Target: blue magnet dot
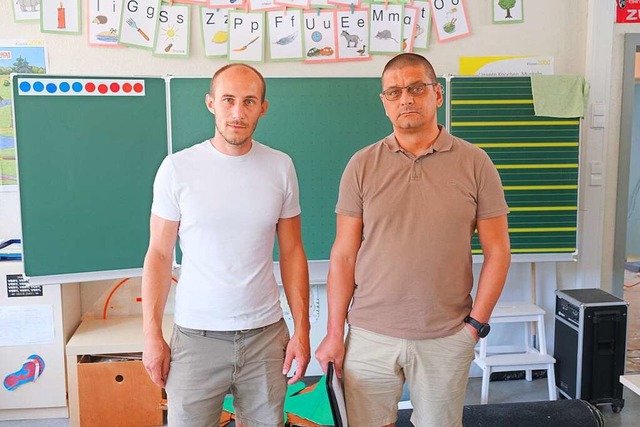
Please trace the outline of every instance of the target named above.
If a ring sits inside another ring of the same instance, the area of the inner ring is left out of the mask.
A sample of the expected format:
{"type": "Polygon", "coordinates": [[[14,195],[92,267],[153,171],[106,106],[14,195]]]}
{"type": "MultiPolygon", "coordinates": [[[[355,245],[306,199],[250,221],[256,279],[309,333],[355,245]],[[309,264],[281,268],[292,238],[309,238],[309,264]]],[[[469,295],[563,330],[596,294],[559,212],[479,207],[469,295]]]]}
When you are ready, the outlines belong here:
{"type": "Polygon", "coordinates": [[[33,89],[37,92],[42,92],[44,89],[44,84],[41,82],[35,82],[33,85],[33,89]]]}
{"type": "Polygon", "coordinates": [[[57,86],[53,83],[49,83],[46,85],[46,89],[48,93],[55,93],[57,90],[57,86]]]}
{"type": "Polygon", "coordinates": [[[322,40],[322,33],[318,31],[314,31],[311,37],[314,42],[318,42],[322,40]]]}
{"type": "Polygon", "coordinates": [[[31,85],[29,82],[25,81],[24,81],[20,83],[19,88],[21,91],[25,92],[29,92],[31,89],[31,85]]]}
{"type": "Polygon", "coordinates": [[[65,82],[61,82],[59,86],[60,91],[65,93],[69,91],[70,90],[70,86],[69,83],[65,82]]]}
{"type": "Polygon", "coordinates": [[[72,85],[72,90],[75,92],[81,92],[83,88],[82,84],[78,82],[74,82],[72,85]]]}

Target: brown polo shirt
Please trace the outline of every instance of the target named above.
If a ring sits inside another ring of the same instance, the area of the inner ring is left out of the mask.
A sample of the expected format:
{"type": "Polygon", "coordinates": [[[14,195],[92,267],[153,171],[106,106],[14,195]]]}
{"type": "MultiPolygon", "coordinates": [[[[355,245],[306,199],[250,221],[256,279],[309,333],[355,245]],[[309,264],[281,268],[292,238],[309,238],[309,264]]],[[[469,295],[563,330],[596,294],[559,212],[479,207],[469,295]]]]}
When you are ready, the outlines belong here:
{"type": "Polygon", "coordinates": [[[357,255],[355,278],[356,286],[348,320],[349,324],[385,335],[408,339],[424,339],[448,336],[459,330],[472,305],[471,291],[473,285],[471,243],[477,220],[508,214],[500,178],[494,165],[483,150],[450,134],[442,127],[438,138],[425,154],[417,158],[400,147],[393,134],[357,152],[351,159],[342,176],[336,214],[363,218],[363,240],[357,255]]]}

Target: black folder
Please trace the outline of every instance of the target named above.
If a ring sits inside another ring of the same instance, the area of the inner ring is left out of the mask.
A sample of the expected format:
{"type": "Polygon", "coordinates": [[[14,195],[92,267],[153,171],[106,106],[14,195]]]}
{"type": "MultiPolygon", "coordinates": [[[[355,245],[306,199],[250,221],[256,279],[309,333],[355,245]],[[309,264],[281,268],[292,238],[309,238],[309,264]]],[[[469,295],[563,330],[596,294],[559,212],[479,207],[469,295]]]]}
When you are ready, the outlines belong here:
{"type": "Polygon", "coordinates": [[[330,405],[335,427],[348,427],[346,408],[341,380],[336,376],[333,362],[329,362],[327,370],[326,379],[327,392],[329,399],[330,405]]]}

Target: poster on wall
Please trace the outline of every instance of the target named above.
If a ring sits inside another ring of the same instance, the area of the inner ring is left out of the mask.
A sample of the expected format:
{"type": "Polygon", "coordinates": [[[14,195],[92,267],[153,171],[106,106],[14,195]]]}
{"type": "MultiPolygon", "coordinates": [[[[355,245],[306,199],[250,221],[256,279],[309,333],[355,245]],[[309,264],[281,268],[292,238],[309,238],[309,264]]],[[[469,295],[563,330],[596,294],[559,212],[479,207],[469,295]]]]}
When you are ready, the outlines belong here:
{"type": "Polygon", "coordinates": [[[17,191],[16,144],[12,113],[12,95],[10,83],[10,73],[31,73],[42,74],[46,72],[47,59],[44,40],[26,40],[0,39],[0,191],[17,191]]]}
{"type": "Polygon", "coordinates": [[[640,0],[616,0],[616,23],[640,23],[640,0]]]}

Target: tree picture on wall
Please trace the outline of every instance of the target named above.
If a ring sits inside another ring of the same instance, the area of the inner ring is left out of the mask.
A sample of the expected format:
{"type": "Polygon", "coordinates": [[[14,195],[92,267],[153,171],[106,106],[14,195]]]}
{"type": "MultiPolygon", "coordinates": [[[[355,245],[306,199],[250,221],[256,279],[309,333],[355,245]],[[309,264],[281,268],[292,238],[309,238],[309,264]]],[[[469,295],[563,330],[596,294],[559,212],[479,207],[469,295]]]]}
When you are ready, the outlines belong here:
{"type": "Polygon", "coordinates": [[[519,23],[523,22],[523,0],[492,0],[493,14],[493,23],[519,23]]]}

